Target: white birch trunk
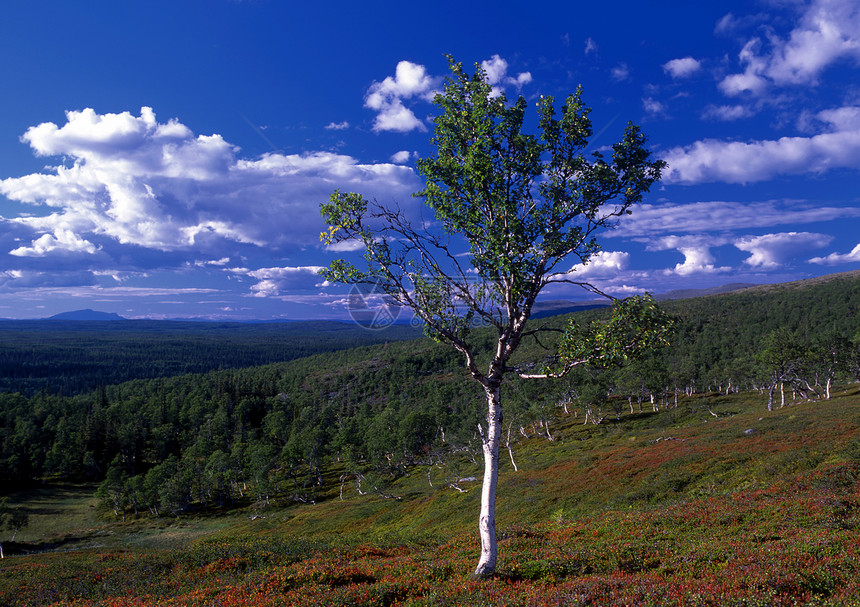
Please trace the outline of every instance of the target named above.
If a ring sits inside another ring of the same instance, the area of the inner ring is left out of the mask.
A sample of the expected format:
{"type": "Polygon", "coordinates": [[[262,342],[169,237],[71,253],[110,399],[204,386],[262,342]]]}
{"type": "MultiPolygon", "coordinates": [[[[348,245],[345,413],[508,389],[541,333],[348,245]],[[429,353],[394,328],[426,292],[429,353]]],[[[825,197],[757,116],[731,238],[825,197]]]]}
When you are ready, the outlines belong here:
{"type": "Polygon", "coordinates": [[[519,470],[514,460],[514,457],[512,449],[511,438],[511,429],[512,423],[509,423],[507,431],[506,442],[506,447],[509,453],[510,459],[515,472],[519,470]]]}
{"type": "Polygon", "coordinates": [[[501,417],[500,390],[498,386],[490,386],[486,388],[488,400],[487,428],[486,433],[482,432],[482,438],[484,458],[484,473],[482,486],[481,505],[479,520],[479,530],[481,542],[481,555],[474,575],[482,577],[490,575],[495,572],[497,557],[497,541],[495,523],[495,505],[499,466],[499,450],[502,432],[501,417]]]}

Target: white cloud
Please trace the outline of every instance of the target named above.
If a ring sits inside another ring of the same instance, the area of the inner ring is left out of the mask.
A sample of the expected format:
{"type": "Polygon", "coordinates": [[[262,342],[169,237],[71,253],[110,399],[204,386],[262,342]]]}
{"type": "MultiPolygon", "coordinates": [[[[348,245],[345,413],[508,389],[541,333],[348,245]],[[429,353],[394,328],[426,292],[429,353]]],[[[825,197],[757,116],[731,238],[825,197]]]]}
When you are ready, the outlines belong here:
{"type": "Polygon", "coordinates": [[[602,292],[610,294],[625,296],[630,296],[638,294],[642,294],[647,290],[640,286],[633,286],[625,284],[617,285],[604,285],[598,284],[597,286],[602,292]]]}
{"type": "Polygon", "coordinates": [[[712,233],[718,230],[729,231],[742,229],[769,228],[780,225],[802,224],[860,217],[860,208],[853,206],[840,207],[806,203],[802,201],[773,201],[751,202],[705,201],[686,204],[642,204],[635,207],[632,214],[621,219],[618,228],[607,233],[606,237],[645,237],[652,238],[656,235],[671,233],[712,233]]]}
{"type": "Polygon", "coordinates": [[[650,114],[662,114],[666,109],[664,104],[650,97],[643,99],[643,109],[650,114]]]}
{"type": "Polygon", "coordinates": [[[427,75],[425,66],[403,60],[396,65],[394,78],[388,76],[381,82],[376,82],[369,88],[366,100],[367,105],[374,109],[379,109],[391,98],[410,98],[414,96],[425,96],[432,91],[436,80],[427,75]]]}
{"type": "Polygon", "coordinates": [[[847,106],[838,108],[821,111],[816,115],[819,120],[828,124],[836,131],[860,130],[860,107],[856,106],[847,106]]]}
{"type": "Polygon", "coordinates": [[[401,150],[392,155],[390,159],[392,163],[399,164],[403,164],[409,161],[413,156],[417,157],[417,153],[410,152],[406,150],[401,150]]]}
{"type": "Polygon", "coordinates": [[[795,257],[812,249],[826,247],[832,240],[831,236],[823,234],[804,232],[786,232],[738,239],[734,244],[738,249],[750,253],[750,257],[744,260],[744,263],[753,267],[768,270],[775,269],[783,265],[795,257]]]}
{"type": "Polygon", "coordinates": [[[144,107],[136,118],[129,113],[99,115],[90,109],[67,113],[68,123],[60,127],[49,122],[29,129],[23,138],[38,155],[63,155],[67,162],[43,172],[0,180],[0,193],[14,201],[39,206],[51,212],[7,218],[7,225],[14,226],[20,240],[31,239],[31,246],[13,248],[18,256],[42,255],[62,249],[84,253],[100,248],[108,253],[137,262],[143,249],[158,251],[194,251],[201,257],[238,255],[246,245],[274,251],[317,244],[323,224],[318,208],[334,189],[360,192],[369,197],[411,204],[411,195],[420,184],[412,168],[390,164],[362,164],[352,157],[326,152],[299,155],[267,154],[255,159],[237,158],[237,149],[218,135],[196,136],[176,119],[159,125],[152,110],[144,107]]]}
{"type": "Polygon", "coordinates": [[[698,141],[689,146],[672,148],[662,156],[669,166],[664,174],[664,182],[687,184],[718,181],[732,183],[747,183],[765,180],[781,175],[820,173],[837,168],[860,169],[860,128],[819,134],[811,137],[783,137],[777,140],[745,142],[729,142],[710,139],[698,141]]]}
{"type": "Polygon", "coordinates": [[[350,125],[348,121],[343,121],[338,123],[332,122],[325,126],[324,128],[328,130],[343,130],[348,129],[350,125]]]}
{"type": "Polygon", "coordinates": [[[291,267],[272,267],[243,272],[248,276],[257,279],[259,282],[251,287],[254,297],[261,297],[277,296],[287,291],[307,289],[318,285],[324,281],[319,275],[320,270],[325,269],[321,266],[303,266],[291,267]]]}
{"type": "Polygon", "coordinates": [[[199,260],[194,262],[194,265],[198,267],[206,267],[208,266],[223,267],[230,263],[230,257],[225,257],[215,260],[199,260]]]}
{"type": "MultiPolygon", "coordinates": [[[[850,59],[860,63],[860,5],[854,0],[814,0],[807,5],[794,28],[785,39],[770,33],[766,43],[757,37],[747,42],[739,56],[740,63],[745,66],[743,73],[728,75],[719,85],[726,95],[734,95],[747,91],[757,94],[763,93],[769,83],[780,85],[816,85],[818,76],[829,66],[842,59],[850,59]]],[[[718,23],[717,31],[727,31],[735,22],[730,13],[718,23]]]]}
{"type": "Polygon", "coordinates": [[[724,121],[732,121],[753,116],[755,112],[752,108],[742,105],[708,105],[702,113],[702,118],[724,121]]]}
{"type": "Polygon", "coordinates": [[[757,51],[761,44],[760,39],[753,39],[745,44],[739,55],[740,62],[746,65],[743,73],[726,76],[718,85],[720,89],[725,95],[734,96],[748,92],[754,94],[760,94],[765,91],[769,83],[761,74],[766,70],[766,62],[758,56],[757,51]]]}
{"type": "Polygon", "coordinates": [[[572,267],[568,273],[568,277],[574,280],[587,277],[612,275],[625,270],[629,266],[630,254],[622,251],[600,251],[591,257],[587,264],[578,264],[572,267]]]}
{"type": "Polygon", "coordinates": [[[846,254],[832,253],[824,257],[815,257],[808,260],[811,263],[822,265],[836,265],[848,263],[860,263],[860,244],[859,244],[853,248],[852,251],[846,254]]]}
{"type": "MultiPolygon", "coordinates": [[[[377,112],[373,130],[378,131],[410,132],[414,130],[427,131],[426,126],[405,103],[417,101],[431,102],[441,87],[442,78],[429,75],[425,66],[404,60],[397,64],[394,77],[388,76],[381,82],[374,82],[366,91],[364,106],[377,112]]],[[[518,90],[533,80],[530,72],[522,72],[513,77],[508,75],[508,62],[497,54],[481,63],[481,67],[486,73],[488,82],[493,88],[493,95],[503,94],[505,86],[513,86],[518,90]]]]}
{"type": "Polygon", "coordinates": [[[649,241],[646,249],[651,250],[669,250],[674,249],[684,255],[684,262],[677,264],[673,269],[664,271],[668,274],[676,274],[682,276],[689,276],[695,274],[709,274],[729,271],[731,267],[718,267],[714,265],[716,260],[710,251],[711,247],[724,244],[725,240],[717,237],[698,235],[682,236],[670,235],[659,239],[649,241]]]}
{"type": "Polygon", "coordinates": [[[596,52],[598,47],[595,41],[590,37],[588,37],[585,42],[584,50],[584,54],[587,55],[591,53],[596,52]]]}
{"type": "Polygon", "coordinates": [[[611,69],[610,73],[613,79],[620,82],[628,79],[630,75],[630,69],[626,63],[622,63],[617,66],[611,69]]]}
{"type": "Polygon", "coordinates": [[[426,127],[415,115],[411,110],[405,107],[400,99],[395,99],[380,110],[374,123],[374,131],[381,131],[408,132],[413,130],[426,131],[426,127]]]}
{"type": "Polygon", "coordinates": [[[814,82],[820,72],[836,61],[843,58],[851,58],[856,61],[860,60],[860,5],[854,0],[817,0],[812,2],[801,19],[799,26],[792,31],[787,41],[777,43],[769,65],[768,74],[777,83],[800,84],[814,82]]]}
{"type": "Polygon", "coordinates": [[[486,73],[488,83],[493,86],[493,94],[496,96],[503,94],[505,86],[513,86],[518,90],[533,80],[530,72],[524,72],[520,73],[515,77],[507,75],[508,65],[507,61],[497,54],[488,60],[482,61],[481,66],[486,73]]]}
{"type": "Polygon", "coordinates": [[[97,247],[90,242],[81,238],[69,230],[60,228],[53,234],[45,234],[33,241],[31,247],[22,247],[9,251],[10,255],[25,257],[42,257],[56,252],[67,255],[76,253],[91,254],[97,252],[97,247]]]}
{"type": "Polygon", "coordinates": [[[720,18],[717,23],[715,27],[715,33],[719,34],[723,34],[734,30],[737,26],[737,19],[732,13],[728,13],[720,18]]]}
{"type": "Polygon", "coordinates": [[[767,13],[760,13],[741,16],[739,17],[730,12],[725,15],[718,20],[714,29],[714,33],[718,35],[727,35],[735,33],[739,30],[743,29],[752,28],[768,21],[770,17],[767,13]]]}
{"type": "Polygon", "coordinates": [[[427,74],[425,66],[403,60],[397,64],[394,77],[388,76],[381,82],[374,82],[369,88],[365,97],[365,107],[378,111],[373,130],[404,132],[415,130],[427,131],[426,127],[415,115],[412,111],[403,105],[403,100],[416,97],[431,101],[440,79],[431,77],[427,74]]]}
{"type": "Polygon", "coordinates": [[[362,250],[366,247],[363,242],[359,240],[344,240],[346,241],[337,242],[326,246],[325,249],[332,252],[353,252],[362,250]]]}
{"type": "Polygon", "coordinates": [[[506,74],[508,67],[508,63],[497,54],[492,56],[492,58],[481,62],[482,69],[486,72],[487,80],[490,84],[496,84],[502,81],[506,74]]]}
{"type": "Polygon", "coordinates": [[[701,62],[689,56],[682,58],[674,59],[669,61],[662,66],[665,71],[670,74],[672,78],[677,79],[690,77],[701,69],[701,62]]]}

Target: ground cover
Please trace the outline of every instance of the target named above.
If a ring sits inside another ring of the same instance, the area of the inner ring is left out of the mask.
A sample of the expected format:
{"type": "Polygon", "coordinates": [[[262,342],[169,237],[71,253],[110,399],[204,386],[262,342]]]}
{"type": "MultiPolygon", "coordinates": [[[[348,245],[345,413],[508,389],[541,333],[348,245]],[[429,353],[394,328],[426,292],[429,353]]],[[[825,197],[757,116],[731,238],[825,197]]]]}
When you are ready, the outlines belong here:
{"type": "MultiPolygon", "coordinates": [[[[860,425],[860,393],[855,384],[830,401],[797,403],[775,412],[765,412],[761,394],[750,393],[683,398],[677,408],[621,414],[598,425],[582,424],[582,415],[561,415],[551,426],[554,441],[532,438],[514,446],[520,472],[503,465],[499,494],[500,567],[498,575],[483,581],[470,577],[477,553],[477,535],[472,531],[478,484],[462,483],[465,494],[444,485],[445,470],[417,469],[388,488],[399,500],[360,494],[350,485],[339,500],[336,470],[328,476],[324,501],[316,504],[277,504],[254,519],[252,510],[225,515],[119,521],[78,514],[77,529],[31,528],[22,538],[39,545],[38,533],[67,537],[63,550],[7,558],[0,562],[0,605],[786,605],[860,605],[860,425]]],[[[65,501],[55,499],[53,509],[92,510],[67,492],[65,501]]],[[[468,475],[470,462],[464,460],[457,469],[468,475]]]]}

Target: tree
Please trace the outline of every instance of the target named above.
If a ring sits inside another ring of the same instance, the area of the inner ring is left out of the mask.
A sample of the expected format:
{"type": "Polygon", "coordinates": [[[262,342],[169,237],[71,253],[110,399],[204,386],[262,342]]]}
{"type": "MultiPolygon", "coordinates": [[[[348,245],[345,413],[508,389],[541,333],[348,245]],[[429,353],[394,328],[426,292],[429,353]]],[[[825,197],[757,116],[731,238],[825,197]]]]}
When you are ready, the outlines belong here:
{"type": "MultiPolygon", "coordinates": [[[[598,150],[585,157],[593,131],[580,89],[568,97],[557,117],[552,96],[538,101],[538,136],[523,133],[527,103],[522,97],[510,106],[504,96],[495,94],[480,66],[471,77],[449,56],[452,73],[435,102],[441,113],[434,119],[436,155],[417,161],[427,187],[416,194],[435,215],[435,228],[422,219],[417,226],[404,210],[371,203],[358,193],[334,192],[320,210],[330,227],[320,237],[326,243],[358,242],[364,246],[367,270],[361,270],[344,260],[336,260],[321,274],[332,282],[373,284],[396,303],[411,309],[430,337],[449,344],[464,355],[467,371],[482,386],[487,402],[487,428],[479,425],[485,461],[480,519],[481,555],[475,575],[493,574],[496,565],[495,498],[502,427],[501,387],[506,373],[516,370],[508,363],[523,339],[541,330],[527,326],[535,301],[545,286],[568,283],[598,294],[598,289],[577,277],[569,262],[585,264],[600,250],[596,237],[633,207],[660,177],[664,162],[651,159],[640,129],[630,123],[608,159],[598,150]],[[495,336],[488,362],[483,360],[479,340],[471,340],[476,323],[491,327],[495,336]]],[[[642,299],[615,305],[614,325],[608,329],[569,330],[557,368],[531,377],[555,375],[595,357],[585,343],[590,339],[602,342],[599,358],[618,359],[648,346],[660,331],[640,331],[658,317],[652,302],[642,299]]]]}
{"type": "Polygon", "coordinates": [[[778,385],[780,389],[780,408],[785,407],[785,398],[784,383],[796,380],[798,376],[798,372],[805,357],[805,352],[796,334],[784,327],[782,327],[771,332],[764,338],[761,349],[757,355],[759,361],[767,378],[768,394],[767,411],[773,411],[773,395],[778,385]]]}
{"type": "MultiPolygon", "coordinates": [[[[4,497],[0,499],[0,529],[7,529],[13,531],[10,542],[14,542],[17,535],[18,531],[29,523],[29,514],[18,507],[11,507],[8,503],[8,498],[4,497]]],[[[4,554],[2,544],[2,540],[0,540],[0,558],[4,558],[4,554]]]]}
{"type": "Polygon", "coordinates": [[[807,364],[815,375],[816,385],[823,379],[824,383],[824,398],[830,401],[833,382],[848,366],[851,345],[849,340],[841,335],[835,329],[830,328],[816,335],[809,351],[807,364]]]}

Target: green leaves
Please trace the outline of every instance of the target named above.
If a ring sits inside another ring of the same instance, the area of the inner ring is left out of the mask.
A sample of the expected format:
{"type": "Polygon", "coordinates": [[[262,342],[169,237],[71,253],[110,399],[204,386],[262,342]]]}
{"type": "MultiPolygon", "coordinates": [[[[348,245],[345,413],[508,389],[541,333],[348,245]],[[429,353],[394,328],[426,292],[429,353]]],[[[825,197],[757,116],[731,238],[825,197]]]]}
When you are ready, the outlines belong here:
{"type": "MultiPolygon", "coordinates": [[[[593,134],[589,108],[583,101],[581,87],[568,97],[557,113],[553,97],[543,97],[537,104],[538,132],[526,133],[528,102],[521,96],[512,103],[495,93],[480,65],[471,76],[449,56],[451,74],[435,100],[438,109],[432,141],[437,153],[416,162],[426,186],[416,194],[435,215],[416,229],[401,211],[366,201],[360,194],[336,192],[320,208],[330,227],[320,237],[327,245],[355,240],[365,245],[366,272],[340,260],[321,273],[329,280],[344,283],[371,282],[401,305],[411,307],[434,339],[451,343],[466,356],[469,372],[486,386],[501,381],[508,359],[518,346],[540,290],[552,283],[576,284],[594,292],[593,286],[570,279],[568,263],[586,263],[600,248],[597,237],[638,201],[660,177],[664,162],[651,159],[643,133],[631,124],[613,148],[611,160],[595,150],[586,156],[593,134]],[[474,317],[498,329],[498,348],[486,375],[476,368],[473,347],[465,341],[474,317]]],[[[599,364],[608,364],[636,354],[663,339],[657,311],[644,299],[633,299],[619,306],[608,325],[585,330],[571,329],[566,347],[570,358],[585,356],[599,364]]]]}
{"type": "Polygon", "coordinates": [[[320,205],[320,213],[329,225],[328,230],[320,233],[320,239],[324,244],[329,245],[351,238],[364,235],[362,228],[362,220],[367,210],[368,202],[358,193],[346,193],[336,190],[330,197],[329,203],[320,205]]]}
{"type": "Polygon", "coordinates": [[[610,316],[607,320],[599,320],[585,326],[577,323],[575,319],[571,321],[559,347],[560,362],[566,368],[585,363],[601,367],[607,367],[622,364],[629,360],[638,358],[649,352],[670,345],[674,332],[675,321],[660,308],[649,294],[615,301],[610,316]]]}

